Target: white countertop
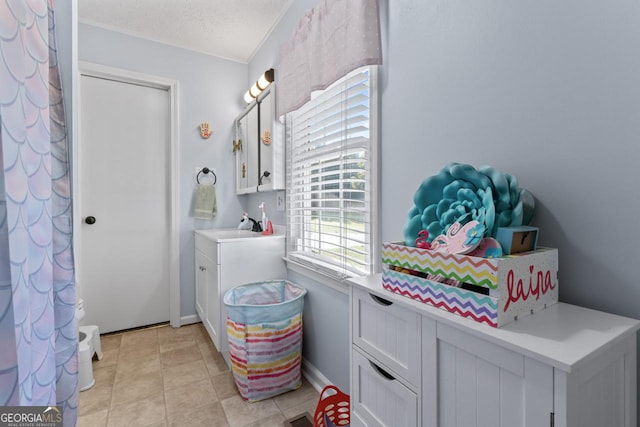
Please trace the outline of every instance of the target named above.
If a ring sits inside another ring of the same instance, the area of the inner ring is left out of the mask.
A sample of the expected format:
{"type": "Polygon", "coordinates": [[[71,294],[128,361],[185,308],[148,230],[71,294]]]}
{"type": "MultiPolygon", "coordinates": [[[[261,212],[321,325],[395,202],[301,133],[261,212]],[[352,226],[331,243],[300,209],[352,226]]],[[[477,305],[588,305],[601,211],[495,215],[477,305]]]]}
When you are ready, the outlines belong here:
{"type": "Polygon", "coordinates": [[[520,319],[501,328],[493,328],[386,290],[382,286],[381,274],[350,279],[350,284],[416,311],[439,322],[445,323],[494,343],[550,365],[567,372],[577,369],[582,362],[602,351],[607,347],[623,340],[640,329],[640,320],[633,319],[563,303],[554,304],[546,309],[520,319]]]}
{"type": "Polygon", "coordinates": [[[255,232],[247,230],[239,230],[235,228],[225,228],[213,229],[195,230],[195,233],[214,241],[229,241],[247,239],[254,239],[258,238],[263,239],[268,239],[277,238],[281,239],[285,238],[285,227],[283,226],[273,225],[274,233],[270,235],[263,235],[262,232],[255,232]]]}

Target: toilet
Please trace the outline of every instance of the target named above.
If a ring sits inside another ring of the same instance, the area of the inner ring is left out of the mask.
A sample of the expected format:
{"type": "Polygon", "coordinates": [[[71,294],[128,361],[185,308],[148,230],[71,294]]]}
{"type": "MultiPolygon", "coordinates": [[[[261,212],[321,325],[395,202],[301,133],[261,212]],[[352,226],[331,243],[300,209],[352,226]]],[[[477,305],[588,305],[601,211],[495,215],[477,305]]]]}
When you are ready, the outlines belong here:
{"type": "MultiPolygon", "coordinates": [[[[79,326],[78,370],[78,383],[79,391],[84,391],[90,389],[96,383],[93,375],[92,361],[94,353],[100,361],[103,356],[101,349],[100,336],[98,326],[79,326]]],[[[79,299],[77,306],[76,313],[77,323],[80,324],[85,315],[83,300],[79,299]]]]}

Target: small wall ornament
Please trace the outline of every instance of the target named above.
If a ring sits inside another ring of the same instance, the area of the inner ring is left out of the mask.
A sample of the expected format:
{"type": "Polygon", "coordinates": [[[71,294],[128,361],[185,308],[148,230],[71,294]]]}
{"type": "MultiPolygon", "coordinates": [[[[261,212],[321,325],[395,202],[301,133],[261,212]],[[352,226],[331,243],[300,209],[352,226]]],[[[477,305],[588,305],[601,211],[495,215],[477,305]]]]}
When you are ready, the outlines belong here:
{"type": "Polygon", "coordinates": [[[233,149],[233,153],[235,153],[237,151],[242,151],[242,141],[240,140],[234,140],[232,143],[233,149]]]}
{"type": "Polygon", "coordinates": [[[212,132],[212,130],[210,130],[210,127],[208,122],[204,122],[200,124],[200,132],[201,136],[203,139],[207,139],[211,136],[212,132]]]}
{"type": "Polygon", "coordinates": [[[262,142],[266,145],[270,145],[272,136],[271,137],[271,133],[269,130],[265,130],[262,135],[261,138],[262,142]]]}

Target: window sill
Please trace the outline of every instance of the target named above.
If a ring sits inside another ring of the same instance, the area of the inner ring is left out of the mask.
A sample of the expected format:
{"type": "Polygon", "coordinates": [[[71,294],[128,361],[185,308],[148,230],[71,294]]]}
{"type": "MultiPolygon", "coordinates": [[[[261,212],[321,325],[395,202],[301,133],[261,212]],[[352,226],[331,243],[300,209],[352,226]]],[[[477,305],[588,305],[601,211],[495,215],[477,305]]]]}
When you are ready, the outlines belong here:
{"type": "Polygon", "coordinates": [[[346,295],[349,295],[349,285],[345,282],[351,277],[344,278],[340,278],[322,270],[290,258],[284,257],[288,269],[305,276],[319,283],[346,295]]]}

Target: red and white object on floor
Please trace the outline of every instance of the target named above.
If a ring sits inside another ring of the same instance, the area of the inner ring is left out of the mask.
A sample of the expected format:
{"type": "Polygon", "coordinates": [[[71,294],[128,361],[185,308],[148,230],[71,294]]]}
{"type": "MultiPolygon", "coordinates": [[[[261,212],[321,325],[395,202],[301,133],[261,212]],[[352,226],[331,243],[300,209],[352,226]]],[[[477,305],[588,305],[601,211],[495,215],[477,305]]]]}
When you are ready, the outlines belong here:
{"type": "Polygon", "coordinates": [[[350,396],[343,392],[333,385],[328,385],[321,391],[318,403],[313,417],[314,427],[350,427],[350,396]]]}

